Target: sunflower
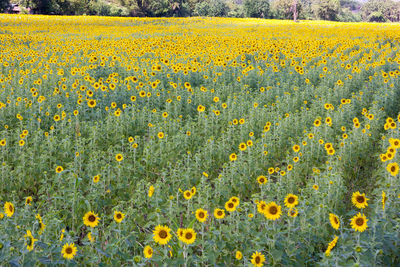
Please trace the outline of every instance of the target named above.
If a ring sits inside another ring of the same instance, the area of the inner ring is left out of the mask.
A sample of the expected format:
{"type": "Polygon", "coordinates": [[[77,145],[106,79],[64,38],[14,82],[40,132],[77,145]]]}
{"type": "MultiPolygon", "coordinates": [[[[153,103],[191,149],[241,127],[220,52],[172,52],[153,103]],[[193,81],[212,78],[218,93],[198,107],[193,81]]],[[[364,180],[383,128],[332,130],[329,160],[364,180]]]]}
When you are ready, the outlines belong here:
{"type": "Polygon", "coordinates": [[[77,248],[76,248],[74,243],[65,243],[63,247],[61,252],[63,257],[66,259],[70,260],[73,259],[77,252],[77,248]]]}
{"type": "Polygon", "coordinates": [[[191,190],[187,190],[183,192],[184,198],[188,200],[192,198],[193,194],[192,194],[191,190]]]}
{"type": "Polygon", "coordinates": [[[317,191],[319,188],[319,186],[315,184],[313,185],[313,189],[317,191]]]}
{"type": "Polygon", "coordinates": [[[118,211],[114,211],[114,219],[117,223],[121,223],[125,216],[125,214],[122,214],[124,213],[118,211]]]}
{"type": "Polygon", "coordinates": [[[298,145],[294,145],[292,148],[294,152],[298,152],[300,150],[300,146],[298,145]]]}
{"type": "Polygon", "coordinates": [[[364,214],[362,216],[361,213],[358,213],[358,214],[352,217],[351,220],[351,224],[352,228],[356,231],[362,232],[365,231],[368,226],[367,223],[368,220],[364,214]]]}
{"type": "Polygon", "coordinates": [[[60,173],[64,170],[62,166],[57,166],[56,169],[56,173],[60,173]]]}
{"type": "Polygon", "coordinates": [[[189,245],[190,244],[194,243],[194,242],[196,239],[196,233],[192,228],[188,228],[183,230],[182,240],[184,243],[189,245]]]}
{"type": "Polygon", "coordinates": [[[214,210],[214,217],[217,219],[223,219],[225,216],[225,211],[222,209],[218,209],[218,208],[214,210]]]}
{"type": "Polygon", "coordinates": [[[177,235],[178,239],[182,241],[183,240],[183,236],[184,230],[183,228],[178,228],[177,233],[177,235]]]}
{"type": "Polygon", "coordinates": [[[31,196],[30,196],[28,197],[27,197],[25,201],[25,205],[27,205],[31,206],[32,200],[33,200],[31,196]]]}
{"type": "Polygon", "coordinates": [[[234,196],[230,198],[229,201],[234,203],[236,207],[240,204],[240,199],[238,197],[234,196]]]}
{"type": "Polygon", "coordinates": [[[247,145],[244,143],[240,143],[239,146],[239,148],[241,151],[245,151],[247,149],[247,145]]]}
{"type": "Polygon", "coordinates": [[[331,255],[330,254],[331,250],[335,247],[339,237],[335,235],[335,237],[328,245],[328,247],[326,251],[325,250],[325,254],[327,257],[331,255]]]}
{"type": "Polygon", "coordinates": [[[157,226],[156,226],[154,231],[153,232],[153,238],[155,242],[161,245],[163,245],[167,244],[172,237],[172,236],[170,233],[171,229],[167,226],[163,226],[159,225],[157,226]]]}
{"type": "Polygon", "coordinates": [[[153,185],[152,184],[149,188],[148,193],[148,197],[151,198],[153,194],[155,189],[153,185]]]}
{"type": "Polygon", "coordinates": [[[115,157],[116,161],[120,162],[121,161],[123,160],[123,155],[119,153],[119,155],[118,153],[115,157]]]}
{"type": "Polygon", "coordinates": [[[236,161],[237,159],[237,155],[234,153],[232,153],[232,155],[231,153],[229,157],[230,161],[236,161]]]}
{"type": "Polygon", "coordinates": [[[393,162],[395,163],[389,163],[386,168],[388,172],[391,172],[389,173],[393,176],[396,176],[399,172],[399,167],[397,162],[393,162]]]}
{"type": "Polygon", "coordinates": [[[257,177],[257,182],[261,185],[262,184],[266,184],[268,180],[265,176],[262,175],[257,177]]]}
{"type": "Polygon", "coordinates": [[[266,208],[264,212],[264,216],[268,219],[270,220],[274,220],[279,219],[282,213],[281,208],[282,207],[278,205],[274,202],[269,202],[271,203],[268,203],[266,208]]]}
{"type": "Polygon", "coordinates": [[[237,250],[235,254],[235,258],[238,260],[241,260],[243,256],[241,251],[237,250]]]}
{"type": "Polygon", "coordinates": [[[34,238],[30,230],[27,230],[26,235],[25,233],[24,237],[27,243],[27,247],[28,251],[32,251],[33,250],[35,241],[36,241],[38,240],[34,238]]]}
{"type": "Polygon", "coordinates": [[[382,207],[383,211],[385,209],[386,195],[386,194],[383,190],[382,193],[382,207]]]}
{"type": "Polygon", "coordinates": [[[252,256],[251,263],[256,267],[260,267],[264,265],[265,260],[265,256],[259,252],[257,250],[256,252],[252,254],[252,256]]]}
{"type": "Polygon", "coordinates": [[[288,216],[293,217],[293,218],[297,217],[298,213],[298,210],[295,208],[290,208],[288,211],[288,216]]]}
{"type": "Polygon", "coordinates": [[[157,135],[159,139],[165,138],[164,137],[164,133],[163,132],[159,132],[157,135]]]}
{"type": "Polygon", "coordinates": [[[236,206],[234,202],[230,201],[229,201],[225,203],[225,209],[229,212],[234,212],[236,210],[236,206]]]}
{"type": "Polygon", "coordinates": [[[88,107],[93,108],[96,106],[96,100],[91,99],[90,101],[89,99],[88,103],[87,101],[88,107]]]}
{"type": "Polygon", "coordinates": [[[99,222],[100,218],[99,219],[98,215],[91,211],[89,211],[84,215],[83,220],[85,225],[93,228],[97,226],[99,222]]]}
{"type": "Polygon", "coordinates": [[[337,231],[340,226],[340,220],[338,216],[332,213],[330,213],[329,216],[330,223],[332,227],[337,231]]]}
{"type": "Polygon", "coordinates": [[[95,175],[93,178],[93,182],[96,183],[98,183],[100,178],[100,175],[95,175]]]}
{"type": "Polygon", "coordinates": [[[370,199],[366,198],[365,193],[361,194],[358,190],[357,192],[354,192],[352,196],[352,202],[354,206],[360,209],[362,209],[368,206],[368,205],[367,201],[370,199]]]}
{"type": "Polygon", "coordinates": [[[285,206],[289,208],[293,208],[298,205],[298,196],[297,196],[293,194],[288,194],[284,200],[284,202],[285,206]]]}
{"type": "Polygon", "coordinates": [[[10,202],[5,202],[4,207],[4,212],[6,213],[7,217],[12,217],[13,213],[14,215],[15,208],[14,210],[14,205],[10,202]]]}
{"type": "Polygon", "coordinates": [[[266,210],[267,206],[267,203],[264,201],[259,201],[257,204],[257,211],[262,214],[264,214],[266,210]]]}
{"type": "Polygon", "coordinates": [[[207,211],[200,208],[201,209],[197,209],[195,215],[196,213],[196,219],[200,222],[202,223],[205,222],[208,216],[208,212],[207,211]]]}
{"type": "Polygon", "coordinates": [[[143,251],[145,258],[149,259],[152,258],[153,254],[153,250],[148,244],[143,250],[143,251]]]}

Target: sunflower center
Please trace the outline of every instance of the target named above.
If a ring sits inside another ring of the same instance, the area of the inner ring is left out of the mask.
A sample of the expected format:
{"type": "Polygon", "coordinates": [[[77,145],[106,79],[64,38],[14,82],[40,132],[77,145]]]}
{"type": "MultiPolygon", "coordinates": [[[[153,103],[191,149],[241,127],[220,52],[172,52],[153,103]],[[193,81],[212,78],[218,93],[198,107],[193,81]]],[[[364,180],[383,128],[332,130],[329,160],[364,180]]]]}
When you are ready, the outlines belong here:
{"type": "Polygon", "coordinates": [[[186,193],[187,197],[190,197],[190,193],[188,192],[186,193]]]}
{"type": "Polygon", "coordinates": [[[397,167],[393,166],[391,168],[391,172],[395,172],[396,168],[397,167]]]}
{"type": "Polygon", "coordinates": [[[263,183],[264,183],[264,178],[260,178],[260,182],[263,183]]]}
{"type": "Polygon", "coordinates": [[[70,247],[66,248],[65,252],[67,253],[65,254],[72,254],[72,249],[73,248],[70,247]]]}
{"type": "Polygon", "coordinates": [[[191,234],[193,233],[186,233],[185,237],[187,238],[185,239],[191,239],[193,235],[191,234]]]}
{"type": "Polygon", "coordinates": [[[355,223],[357,224],[355,225],[362,226],[364,223],[364,219],[362,218],[357,218],[355,223]]]}
{"type": "Polygon", "coordinates": [[[122,217],[122,216],[119,212],[116,217],[118,218],[116,219],[121,219],[122,217]]]}
{"type": "Polygon", "coordinates": [[[96,216],[92,215],[91,214],[88,218],[89,221],[91,222],[95,222],[96,220],[96,216]]]}
{"type": "Polygon", "coordinates": [[[30,246],[32,245],[33,241],[31,237],[30,238],[29,236],[27,245],[30,246]]]}
{"type": "Polygon", "coordinates": [[[363,196],[357,196],[356,200],[357,200],[358,203],[364,203],[365,200],[363,196]]]}
{"type": "Polygon", "coordinates": [[[288,203],[292,204],[293,202],[294,204],[295,200],[293,197],[289,197],[288,199],[288,203]]]}
{"type": "Polygon", "coordinates": [[[204,218],[205,216],[206,215],[202,212],[200,212],[198,216],[201,218],[204,218]]]}
{"type": "Polygon", "coordinates": [[[271,208],[270,206],[269,212],[273,215],[277,214],[278,212],[278,211],[277,207],[273,206],[271,208]]]}
{"type": "Polygon", "coordinates": [[[334,219],[335,224],[338,224],[339,222],[337,218],[335,216],[334,219]]]}
{"type": "Polygon", "coordinates": [[[13,207],[11,206],[9,206],[9,211],[12,212],[13,212],[13,207]]]}
{"type": "Polygon", "coordinates": [[[234,204],[233,203],[229,203],[228,206],[229,208],[233,208],[234,206],[234,204]]]}
{"type": "Polygon", "coordinates": [[[165,230],[161,230],[159,233],[160,238],[165,239],[168,235],[166,231],[165,230]]]}
{"type": "Polygon", "coordinates": [[[260,257],[258,255],[255,259],[256,264],[259,264],[261,261],[260,257]]]}
{"type": "Polygon", "coordinates": [[[222,216],[222,211],[219,211],[217,212],[218,216],[222,216]]]}

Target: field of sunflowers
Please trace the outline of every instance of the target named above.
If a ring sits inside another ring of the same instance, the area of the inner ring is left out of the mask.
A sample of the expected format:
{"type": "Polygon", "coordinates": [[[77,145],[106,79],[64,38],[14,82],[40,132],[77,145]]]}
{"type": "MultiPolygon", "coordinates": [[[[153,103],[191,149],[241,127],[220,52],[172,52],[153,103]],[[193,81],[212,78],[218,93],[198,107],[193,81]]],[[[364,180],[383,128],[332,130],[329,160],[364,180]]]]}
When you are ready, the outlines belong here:
{"type": "Polygon", "coordinates": [[[248,19],[196,18],[125,18],[0,15],[0,265],[11,266],[53,265],[122,266],[400,266],[400,26],[395,24],[300,22],[248,19]]]}

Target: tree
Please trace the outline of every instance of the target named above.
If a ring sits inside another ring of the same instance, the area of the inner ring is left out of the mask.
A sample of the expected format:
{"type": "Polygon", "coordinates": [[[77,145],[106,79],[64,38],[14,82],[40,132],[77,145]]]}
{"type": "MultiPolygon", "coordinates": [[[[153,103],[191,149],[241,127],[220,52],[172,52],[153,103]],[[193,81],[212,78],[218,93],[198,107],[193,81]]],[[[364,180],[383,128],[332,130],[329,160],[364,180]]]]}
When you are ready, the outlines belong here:
{"type": "Polygon", "coordinates": [[[313,6],[314,11],[317,18],[324,20],[333,20],[333,21],[337,20],[340,10],[340,0],[316,0],[313,6]]]}
{"type": "Polygon", "coordinates": [[[370,0],[364,4],[361,9],[363,19],[367,21],[383,22],[388,20],[391,21],[400,21],[400,3],[389,0],[370,0]]]}
{"type": "Polygon", "coordinates": [[[269,0],[245,0],[243,4],[244,14],[247,17],[261,18],[265,18],[269,17],[270,9],[270,5],[269,0]]]}
{"type": "Polygon", "coordinates": [[[296,16],[296,20],[301,14],[302,8],[302,4],[300,1],[296,0],[275,0],[272,4],[273,16],[274,18],[285,19],[294,19],[296,16]]]}
{"type": "Polygon", "coordinates": [[[207,1],[198,2],[195,6],[194,11],[194,15],[199,16],[200,16],[223,17],[227,15],[229,11],[229,8],[227,4],[222,0],[205,0],[207,1]]]}
{"type": "Polygon", "coordinates": [[[0,12],[2,12],[8,8],[9,6],[9,1],[7,0],[0,0],[0,12]]]}

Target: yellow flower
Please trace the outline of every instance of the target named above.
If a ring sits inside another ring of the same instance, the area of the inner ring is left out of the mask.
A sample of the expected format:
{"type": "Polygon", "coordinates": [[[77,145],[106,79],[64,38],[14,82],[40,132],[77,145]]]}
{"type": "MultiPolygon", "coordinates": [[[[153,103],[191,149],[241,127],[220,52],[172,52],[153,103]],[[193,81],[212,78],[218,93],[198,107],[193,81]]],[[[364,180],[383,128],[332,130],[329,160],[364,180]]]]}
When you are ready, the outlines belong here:
{"type": "Polygon", "coordinates": [[[365,215],[361,215],[361,213],[358,213],[358,214],[352,217],[351,220],[351,224],[352,228],[356,230],[357,231],[361,232],[365,231],[368,226],[367,223],[368,220],[365,215]]]}
{"type": "Polygon", "coordinates": [[[298,210],[295,208],[290,208],[288,211],[288,216],[292,217],[294,217],[292,218],[297,217],[298,213],[298,210]]]}
{"type": "Polygon", "coordinates": [[[155,242],[161,245],[164,245],[168,243],[172,237],[172,236],[170,233],[171,229],[167,226],[163,226],[159,225],[157,226],[156,226],[154,231],[153,232],[153,238],[155,242]]]}
{"type": "Polygon", "coordinates": [[[4,207],[4,212],[6,213],[7,217],[12,217],[12,215],[13,215],[15,211],[14,206],[11,202],[5,202],[4,207]]]}
{"type": "Polygon", "coordinates": [[[27,230],[26,235],[25,233],[24,237],[27,243],[27,247],[28,251],[32,251],[33,250],[35,241],[36,241],[38,240],[34,238],[30,230],[27,230]]]}
{"type": "Polygon", "coordinates": [[[269,181],[268,180],[265,176],[262,175],[257,177],[257,181],[261,186],[261,184],[265,184],[269,181]]]}
{"type": "Polygon", "coordinates": [[[259,252],[257,250],[256,252],[252,254],[252,256],[251,263],[252,263],[254,267],[260,267],[264,265],[265,260],[265,256],[259,252]]]}
{"type": "Polygon", "coordinates": [[[31,206],[32,202],[32,200],[33,200],[31,196],[27,197],[25,201],[25,205],[27,205],[31,206]]]}
{"type": "Polygon", "coordinates": [[[98,215],[91,211],[89,211],[84,215],[83,220],[85,225],[93,228],[97,226],[99,222],[100,218],[99,219],[98,215]]]}
{"type": "Polygon", "coordinates": [[[298,196],[297,196],[293,194],[288,194],[284,200],[284,202],[285,206],[289,208],[293,208],[298,205],[298,196]]]}
{"type": "Polygon", "coordinates": [[[365,193],[361,194],[358,190],[357,192],[354,192],[352,196],[352,202],[354,206],[360,209],[363,209],[368,206],[368,205],[367,201],[370,199],[366,198],[365,193]]]}
{"type": "Polygon", "coordinates": [[[155,189],[153,185],[152,184],[149,188],[148,193],[148,197],[151,198],[153,194],[155,189]]]}
{"type": "Polygon", "coordinates": [[[76,248],[74,243],[65,243],[63,247],[61,252],[63,257],[66,259],[70,260],[73,259],[77,252],[77,248],[76,248]]]}
{"type": "Polygon", "coordinates": [[[282,207],[278,205],[274,202],[269,202],[271,203],[268,203],[263,214],[264,214],[265,217],[270,220],[274,220],[279,219],[282,213],[281,208],[282,207]]]}
{"type": "Polygon", "coordinates": [[[389,173],[393,176],[396,176],[399,172],[399,166],[397,162],[393,162],[395,163],[389,163],[386,168],[388,172],[391,172],[389,173]]]}
{"type": "Polygon", "coordinates": [[[214,217],[217,219],[223,219],[225,216],[225,211],[222,209],[220,209],[218,208],[214,210],[214,217]]]}
{"type": "Polygon", "coordinates": [[[145,258],[149,259],[152,258],[153,254],[153,250],[148,244],[143,250],[143,251],[145,258]]]}
{"type": "Polygon", "coordinates": [[[241,260],[243,256],[241,251],[237,250],[235,254],[235,258],[238,260],[241,260]]]}
{"type": "Polygon", "coordinates": [[[193,244],[196,239],[196,233],[193,229],[189,228],[183,230],[182,241],[187,244],[193,244]]]}
{"type": "Polygon", "coordinates": [[[125,214],[122,214],[124,213],[118,211],[114,211],[114,219],[117,223],[121,223],[125,216],[125,214]]]}
{"type": "Polygon", "coordinates": [[[199,208],[201,209],[197,209],[195,215],[196,215],[196,219],[200,222],[202,223],[205,222],[208,216],[208,212],[206,210],[199,208]]]}
{"type": "Polygon", "coordinates": [[[230,161],[236,161],[237,159],[237,155],[234,153],[232,153],[229,157],[230,161]]]}
{"type": "Polygon", "coordinates": [[[338,230],[340,226],[340,221],[337,215],[336,215],[332,213],[330,213],[329,216],[330,223],[332,227],[336,230],[338,230]]]}
{"type": "Polygon", "coordinates": [[[229,212],[234,212],[236,210],[236,206],[235,203],[234,203],[230,201],[229,201],[225,203],[225,209],[229,212]]]}
{"type": "Polygon", "coordinates": [[[62,166],[57,166],[56,169],[56,173],[60,173],[64,170],[62,166]]]}
{"type": "Polygon", "coordinates": [[[115,157],[116,161],[121,162],[123,159],[123,155],[119,153],[119,155],[118,153],[115,157]]]}
{"type": "Polygon", "coordinates": [[[325,254],[328,258],[330,255],[331,250],[335,247],[339,237],[335,235],[335,237],[328,245],[328,247],[325,253],[325,254]]]}

